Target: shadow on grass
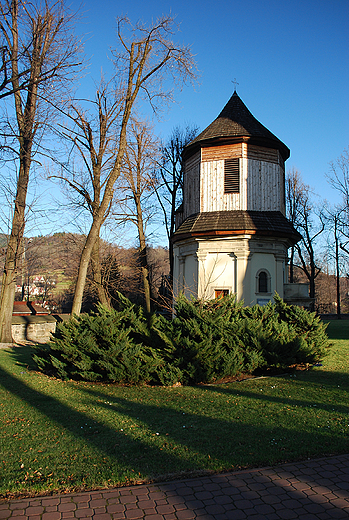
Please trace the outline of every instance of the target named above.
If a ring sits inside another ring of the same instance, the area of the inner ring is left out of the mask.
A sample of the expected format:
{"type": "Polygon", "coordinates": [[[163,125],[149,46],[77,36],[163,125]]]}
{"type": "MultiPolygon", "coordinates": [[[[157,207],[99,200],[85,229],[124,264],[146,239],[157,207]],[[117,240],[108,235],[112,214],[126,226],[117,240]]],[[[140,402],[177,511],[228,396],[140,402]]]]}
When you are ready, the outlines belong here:
{"type": "MultiPolygon", "coordinates": [[[[349,374],[340,372],[329,372],[323,371],[317,374],[313,373],[314,378],[310,372],[309,376],[297,381],[297,383],[302,384],[310,383],[318,387],[317,397],[312,401],[287,397],[283,395],[265,395],[252,391],[244,390],[243,385],[243,381],[241,381],[242,385],[238,389],[226,388],[220,385],[202,385],[207,390],[213,392],[224,393],[230,395],[236,395],[256,399],[262,401],[266,400],[272,403],[294,406],[305,409],[313,409],[315,405],[318,410],[322,410],[330,412],[334,411],[339,414],[348,414],[349,410],[348,405],[339,405],[336,400],[331,400],[328,404],[321,402],[321,390],[331,390],[336,393],[339,391],[347,394],[347,398],[343,395],[342,402],[349,402],[349,374]]],[[[273,386],[278,384],[278,376],[271,379],[273,386]]]]}
{"type": "MultiPolygon", "coordinates": [[[[104,465],[103,456],[108,457],[108,464],[119,465],[119,472],[134,471],[145,479],[165,479],[168,474],[171,478],[189,472],[219,471],[242,467],[294,460],[331,453],[337,450],[343,451],[344,439],[335,432],[320,429],[302,430],[301,425],[283,426],[276,421],[252,424],[245,420],[243,409],[240,416],[228,415],[223,418],[208,416],[205,412],[193,413],[172,408],[166,403],[156,405],[138,402],[112,394],[113,387],[109,386],[105,389],[89,387],[85,384],[75,386],[75,390],[81,393],[83,406],[100,410],[92,421],[91,416],[66,405],[54,397],[32,388],[4,370],[0,368],[0,379],[2,386],[53,421],[65,428],[72,436],[97,449],[102,454],[100,463],[104,465]],[[120,423],[116,423],[117,414],[130,419],[136,429],[126,428],[123,433],[120,429],[120,423]],[[82,430],[81,425],[93,423],[93,431],[82,430]],[[106,411],[107,420],[105,425],[101,416],[106,411]],[[116,426],[112,428],[113,419],[116,426]]],[[[268,402],[279,402],[288,403],[287,399],[260,395],[253,392],[243,392],[246,396],[268,402]]],[[[28,365],[28,353],[15,348],[12,354],[19,363],[28,365]]],[[[213,392],[217,390],[241,396],[241,389],[233,390],[211,387],[205,387],[213,392]]],[[[289,404],[305,407],[313,403],[289,400],[289,404]]],[[[113,485],[130,482],[129,477],[112,483],[113,485]]]]}
{"type": "MultiPolygon", "coordinates": [[[[0,384],[7,390],[65,429],[71,434],[98,449],[102,454],[112,458],[125,468],[136,469],[145,474],[149,473],[149,466],[147,462],[140,462],[144,454],[144,448],[146,447],[149,459],[156,461],[156,465],[163,470],[172,467],[176,467],[176,455],[160,451],[156,446],[145,446],[143,442],[126,435],[100,422],[91,420],[90,416],[80,412],[75,409],[64,404],[57,399],[32,388],[0,367],[0,384]],[[82,431],[81,425],[85,426],[93,423],[93,432],[86,428],[82,431]],[[133,454],[132,459],[126,461],[124,454],[133,454]],[[121,445],[124,453],[120,453],[119,446],[121,445]]],[[[199,467],[193,466],[196,471],[199,467]]]]}
{"type": "Polygon", "coordinates": [[[326,329],[328,336],[330,340],[336,340],[340,339],[349,340],[349,320],[323,320],[326,325],[327,323],[327,329],[326,329]]]}

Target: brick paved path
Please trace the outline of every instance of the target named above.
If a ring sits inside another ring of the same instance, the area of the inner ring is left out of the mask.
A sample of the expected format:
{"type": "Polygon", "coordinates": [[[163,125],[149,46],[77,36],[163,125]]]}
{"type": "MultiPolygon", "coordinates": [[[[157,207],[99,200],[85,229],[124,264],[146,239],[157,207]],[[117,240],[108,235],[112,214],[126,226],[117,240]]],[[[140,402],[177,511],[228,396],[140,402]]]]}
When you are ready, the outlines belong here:
{"type": "Polygon", "coordinates": [[[186,480],[97,491],[49,497],[16,500],[0,503],[0,519],[57,520],[74,518],[99,520],[128,519],[163,520],[188,520],[197,518],[203,520],[236,520],[240,519],[259,520],[297,519],[308,520],[319,520],[349,518],[349,455],[328,458],[261,469],[242,471],[186,480]]]}

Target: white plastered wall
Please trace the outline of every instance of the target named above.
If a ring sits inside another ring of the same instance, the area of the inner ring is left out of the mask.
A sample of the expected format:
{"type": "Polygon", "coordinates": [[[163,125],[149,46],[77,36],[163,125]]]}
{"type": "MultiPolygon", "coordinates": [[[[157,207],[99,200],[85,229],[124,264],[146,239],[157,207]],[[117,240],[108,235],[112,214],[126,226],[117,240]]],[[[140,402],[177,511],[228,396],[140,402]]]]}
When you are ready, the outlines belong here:
{"type": "Polygon", "coordinates": [[[211,299],[215,297],[215,290],[228,289],[230,294],[236,294],[238,301],[243,300],[246,305],[252,305],[260,301],[272,300],[275,291],[283,298],[284,271],[287,254],[287,245],[285,241],[271,240],[263,240],[259,241],[248,235],[242,237],[214,239],[208,240],[193,239],[189,242],[179,242],[174,245],[174,292],[175,296],[182,292],[188,297],[192,296],[205,299],[211,299]],[[270,278],[270,283],[268,293],[258,294],[257,276],[260,270],[266,270],[270,278]]]}

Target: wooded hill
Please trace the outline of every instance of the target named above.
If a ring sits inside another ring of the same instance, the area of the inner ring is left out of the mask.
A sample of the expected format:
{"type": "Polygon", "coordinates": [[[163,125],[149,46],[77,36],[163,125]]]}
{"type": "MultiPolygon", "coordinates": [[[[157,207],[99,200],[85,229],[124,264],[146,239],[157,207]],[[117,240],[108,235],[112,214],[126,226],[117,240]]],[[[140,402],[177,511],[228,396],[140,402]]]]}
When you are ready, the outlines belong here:
{"type": "MultiPolygon", "coordinates": [[[[23,293],[27,299],[28,288],[34,285],[43,288],[41,296],[34,295],[29,298],[49,302],[50,308],[58,312],[70,312],[71,304],[81,251],[84,244],[85,237],[79,234],[67,233],[56,233],[52,235],[26,238],[19,275],[17,279],[17,288],[16,299],[22,299],[23,293]]],[[[138,265],[137,248],[122,248],[108,242],[101,240],[100,249],[100,258],[104,283],[111,298],[119,291],[136,303],[142,303],[143,299],[139,266],[138,265]]],[[[169,272],[168,250],[161,247],[154,248],[150,247],[148,251],[150,267],[150,279],[153,299],[157,299],[162,280],[169,272]]],[[[84,301],[84,309],[90,308],[96,301],[96,297],[92,282],[91,272],[86,287],[84,301]]],[[[6,235],[0,235],[1,253],[0,259],[2,268],[6,249],[6,235]]]]}

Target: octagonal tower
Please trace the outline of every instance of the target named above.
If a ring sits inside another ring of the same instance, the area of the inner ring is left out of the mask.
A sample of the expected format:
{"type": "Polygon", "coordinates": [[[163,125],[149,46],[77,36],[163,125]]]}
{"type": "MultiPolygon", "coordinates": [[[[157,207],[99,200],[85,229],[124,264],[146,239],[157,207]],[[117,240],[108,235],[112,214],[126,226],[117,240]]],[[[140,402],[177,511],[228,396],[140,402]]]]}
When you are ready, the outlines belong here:
{"type": "Polygon", "coordinates": [[[243,300],[247,306],[256,303],[263,304],[270,300],[276,290],[283,298],[283,286],[286,281],[287,249],[301,238],[285,216],[285,162],[290,154],[289,149],[251,114],[236,92],[232,96],[217,118],[196,138],[186,146],[183,152],[184,173],[183,202],[177,213],[176,230],[172,238],[174,246],[174,295],[182,291],[188,296],[192,294],[196,297],[209,299],[230,293],[236,294],[238,300],[243,300]]]}

